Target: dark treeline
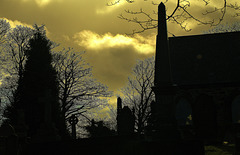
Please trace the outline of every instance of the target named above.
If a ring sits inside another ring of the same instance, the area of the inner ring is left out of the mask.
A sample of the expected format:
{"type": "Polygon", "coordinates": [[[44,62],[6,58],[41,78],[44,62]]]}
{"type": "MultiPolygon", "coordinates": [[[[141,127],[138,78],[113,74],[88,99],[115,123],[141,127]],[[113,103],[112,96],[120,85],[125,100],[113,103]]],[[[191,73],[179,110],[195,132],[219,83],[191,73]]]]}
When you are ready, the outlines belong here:
{"type": "Polygon", "coordinates": [[[38,131],[42,125],[47,125],[47,120],[50,123],[54,123],[57,127],[61,136],[65,137],[67,133],[65,123],[60,111],[60,104],[58,100],[59,92],[59,85],[57,79],[57,73],[51,64],[52,62],[52,56],[50,52],[52,44],[47,38],[43,27],[39,27],[35,24],[33,36],[29,41],[29,45],[25,52],[26,54],[26,62],[24,66],[24,70],[22,76],[18,80],[17,84],[17,88],[14,94],[13,104],[8,106],[5,111],[5,117],[8,119],[4,122],[7,122],[15,127],[21,123],[19,119],[19,113],[22,112],[24,113],[25,122],[28,128],[27,135],[30,136],[36,135],[38,131]]]}
{"type": "Polygon", "coordinates": [[[65,138],[69,137],[69,132],[72,132],[70,128],[69,119],[73,114],[80,119],[79,124],[84,126],[87,124],[82,124],[82,120],[89,120],[89,125],[91,122],[91,113],[89,110],[103,106],[104,107],[107,103],[106,97],[111,96],[111,93],[106,86],[96,81],[92,76],[92,68],[84,60],[82,56],[85,52],[76,52],[71,48],[54,51],[58,45],[47,38],[44,25],[41,26],[35,25],[31,28],[19,25],[12,29],[6,20],[1,19],[1,25],[0,29],[1,33],[1,80],[2,78],[1,91],[2,104],[1,111],[1,120],[3,125],[10,124],[14,128],[16,132],[30,137],[39,133],[41,129],[50,125],[52,129],[47,130],[54,130],[60,137],[65,138]]]}

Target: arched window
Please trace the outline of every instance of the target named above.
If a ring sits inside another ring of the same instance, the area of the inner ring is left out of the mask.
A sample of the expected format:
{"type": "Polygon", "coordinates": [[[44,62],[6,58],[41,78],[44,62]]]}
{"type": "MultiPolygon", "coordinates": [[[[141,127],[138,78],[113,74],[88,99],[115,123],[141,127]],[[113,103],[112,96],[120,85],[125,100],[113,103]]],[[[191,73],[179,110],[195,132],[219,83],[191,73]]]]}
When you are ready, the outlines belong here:
{"type": "Polygon", "coordinates": [[[232,105],[232,122],[235,123],[240,123],[240,95],[238,96],[233,100],[232,105]]]}
{"type": "Polygon", "coordinates": [[[190,104],[186,99],[182,98],[183,99],[180,99],[176,106],[176,118],[178,125],[183,126],[188,125],[192,125],[192,109],[190,104]]]}

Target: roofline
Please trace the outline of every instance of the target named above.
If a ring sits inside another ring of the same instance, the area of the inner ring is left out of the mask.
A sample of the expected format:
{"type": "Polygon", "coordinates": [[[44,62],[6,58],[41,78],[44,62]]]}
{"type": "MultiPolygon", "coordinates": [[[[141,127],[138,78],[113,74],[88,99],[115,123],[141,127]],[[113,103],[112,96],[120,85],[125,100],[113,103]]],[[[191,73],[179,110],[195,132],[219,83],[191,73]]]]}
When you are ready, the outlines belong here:
{"type": "Polygon", "coordinates": [[[169,39],[174,38],[180,38],[195,37],[210,36],[219,35],[234,34],[238,34],[239,33],[240,35],[240,31],[236,31],[234,32],[230,32],[216,33],[202,34],[193,35],[179,36],[169,37],[169,39]]]}

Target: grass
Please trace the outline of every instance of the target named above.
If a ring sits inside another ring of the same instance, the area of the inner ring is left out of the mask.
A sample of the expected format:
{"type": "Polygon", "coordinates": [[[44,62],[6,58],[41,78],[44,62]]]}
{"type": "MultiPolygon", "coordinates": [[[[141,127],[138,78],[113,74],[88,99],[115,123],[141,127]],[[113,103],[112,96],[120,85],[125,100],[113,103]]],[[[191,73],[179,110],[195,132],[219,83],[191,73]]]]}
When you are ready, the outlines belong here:
{"type": "Polygon", "coordinates": [[[225,145],[220,145],[216,146],[208,145],[210,146],[205,146],[205,155],[233,155],[235,150],[235,145],[233,144],[227,144],[225,145]]]}

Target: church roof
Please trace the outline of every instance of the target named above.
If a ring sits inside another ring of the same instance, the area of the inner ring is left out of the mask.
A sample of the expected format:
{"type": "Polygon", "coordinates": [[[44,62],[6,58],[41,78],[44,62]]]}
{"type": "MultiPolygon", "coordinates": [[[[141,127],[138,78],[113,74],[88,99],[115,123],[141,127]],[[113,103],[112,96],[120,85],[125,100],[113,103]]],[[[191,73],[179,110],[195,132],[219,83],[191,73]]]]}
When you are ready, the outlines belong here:
{"type": "Polygon", "coordinates": [[[228,33],[210,34],[192,36],[174,37],[169,38],[169,45],[171,64],[172,72],[172,76],[174,84],[181,85],[202,85],[211,84],[236,83],[240,83],[240,32],[232,32],[228,33]]]}

